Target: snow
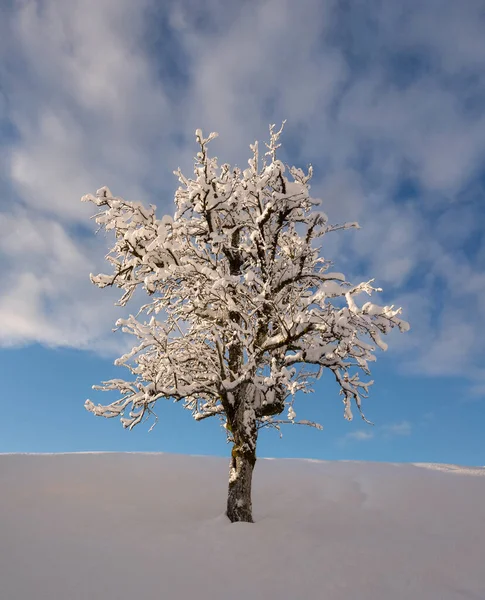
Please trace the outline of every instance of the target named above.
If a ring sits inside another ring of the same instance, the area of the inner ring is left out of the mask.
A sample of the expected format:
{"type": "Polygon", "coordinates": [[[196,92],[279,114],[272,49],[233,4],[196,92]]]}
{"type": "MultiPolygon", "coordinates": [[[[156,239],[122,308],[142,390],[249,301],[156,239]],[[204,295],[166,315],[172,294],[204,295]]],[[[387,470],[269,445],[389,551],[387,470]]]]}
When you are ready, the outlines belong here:
{"type": "Polygon", "coordinates": [[[118,322],[123,332],[135,336],[136,346],[115,363],[128,369],[134,380],[113,379],[93,388],[100,391],[119,391],[121,398],[105,406],[87,399],[85,407],[96,416],[119,417],[124,427],[131,429],[147,417],[156,418],[156,403],[162,399],[179,401],[197,420],[215,416],[226,420],[230,405],[237,409],[247,383],[269,369],[271,376],[259,381],[257,394],[248,399],[253,405],[251,430],[277,425],[279,414],[294,401],[298,391],[309,391],[324,369],[330,369],[344,397],[345,418],[351,420],[354,402],[359,410],[371,384],[359,380],[358,372],[370,377],[369,363],[375,361],[375,347],[385,350],[387,346],[381,338],[395,327],[407,332],[409,325],[400,318],[401,308],[356,302],[358,295],[378,293],[372,279],[353,286],[342,273],[328,272],[332,263],[321,254],[323,237],[330,232],[356,227],[356,223],[328,226],[326,214],[312,210],[321,203],[309,195],[312,169],[288,168],[276,157],[283,126],[277,131],[271,124],[268,150],[260,166],[257,143],[251,146],[250,168],[242,171],[210,156],[206,145],[218,134],[212,133],[205,139],[200,129],[195,132],[199,149],[192,179],[176,171],[180,184],[174,195],[175,215],[157,218],[154,207],[113,197],[109,188],[102,188],[95,194],[82,197],[97,207],[96,221],[104,231],[113,231],[112,246],[106,257],[112,273],[91,276],[91,282],[101,288],[114,286],[124,291],[117,304],[125,307],[141,288],[150,296],[147,304],[134,307],[133,316],[118,322]],[[286,366],[305,364],[305,371],[295,367],[289,376],[286,366]],[[267,403],[262,412],[261,395],[267,403]],[[163,321],[153,318],[153,314],[163,316],[163,321]]]}
{"type": "Polygon", "coordinates": [[[333,600],[441,600],[485,598],[485,484],[484,469],[431,464],[406,465],[290,460],[259,460],[256,466],[253,494],[255,524],[230,524],[223,514],[227,482],[227,460],[219,458],[152,454],[92,454],[0,455],[0,479],[3,483],[0,505],[0,598],[7,600],[97,599],[102,600],[194,598],[198,600],[318,599],[333,600]]]}

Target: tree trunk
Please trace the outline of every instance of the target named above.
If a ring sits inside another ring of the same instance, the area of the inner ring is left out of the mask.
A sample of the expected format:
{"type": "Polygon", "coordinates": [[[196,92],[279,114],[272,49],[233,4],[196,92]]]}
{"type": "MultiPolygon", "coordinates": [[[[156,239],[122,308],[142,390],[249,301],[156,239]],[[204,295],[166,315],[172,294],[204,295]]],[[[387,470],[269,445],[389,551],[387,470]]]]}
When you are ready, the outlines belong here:
{"type": "Polygon", "coordinates": [[[233,447],[230,465],[229,483],[227,505],[227,515],[231,522],[253,522],[251,492],[253,471],[256,461],[256,455],[255,450],[251,451],[246,451],[239,447],[235,443],[233,447]]]}
{"type": "Polygon", "coordinates": [[[257,436],[256,417],[251,402],[247,403],[246,397],[240,404],[230,423],[233,437],[233,445],[230,465],[227,507],[227,515],[231,522],[253,522],[251,492],[253,471],[256,461],[256,448],[257,436]]]}

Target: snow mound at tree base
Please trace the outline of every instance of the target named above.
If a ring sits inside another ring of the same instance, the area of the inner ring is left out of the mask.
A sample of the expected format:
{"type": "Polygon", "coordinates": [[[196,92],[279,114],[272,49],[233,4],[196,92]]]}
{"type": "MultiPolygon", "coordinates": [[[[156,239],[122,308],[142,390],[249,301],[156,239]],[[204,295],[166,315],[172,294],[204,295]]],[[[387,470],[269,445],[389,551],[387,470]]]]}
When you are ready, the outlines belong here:
{"type": "Polygon", "coordinates": [[[0,597],[5,600],[123,600],[144,599],[250,600],[267,599],[384,600],[417,599],[422,600],[485,599],[485,478],[481,476],[485,469],[434,465],[394,465],[374,463],[260,460],[256,466],[253,497],[255,524],[230,524],[224,515],[228,465],[225,459],[157,454],[119,454],[0,455],[0,479],[3,483],[0,504],[0,597]]]}

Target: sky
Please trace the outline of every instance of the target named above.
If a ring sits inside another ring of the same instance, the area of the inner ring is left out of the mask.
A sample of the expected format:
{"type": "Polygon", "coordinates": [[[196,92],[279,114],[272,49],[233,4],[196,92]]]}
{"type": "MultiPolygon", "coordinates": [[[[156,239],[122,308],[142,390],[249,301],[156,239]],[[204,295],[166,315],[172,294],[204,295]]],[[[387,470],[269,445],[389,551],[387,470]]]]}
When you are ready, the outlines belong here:
{"type": "Polygon", "coordinates": [[[222,161],[245,166],[251,142],[268,139],[268,124],[287,120],[283,138],[282,159],[301,168],[313,163],[312,193],[333,222],[358,221],[362,229],[335,234],[323,251],[353,281],[373,278],[384,290],[381,301],[401,306],[412,331],[391,336],[389,351],[379,354],[373,372],[375,383],[363,408],[373,427],[357,419],[345,423],[338,391],[329,377],[322,377],[313,394],[296,400],[297,417],[317,420],[325,427],[321,432],[302,427],[286,427],[281,441],[275,431],[263,432],[258,444],[260,456],[387,461],[416,461],[485,465],[485,366],[485,10],[482,0],[335,1],[331,0],[202,1],[104,0],[10,0],[0,6],[0,361],[3,413],[0,429],[0,452],[62,452],[88,450],[136,450],[225,455],[229,452],[218,420],[195,423],[188,412],[168,401],[158,406],[159,424],[148,434],[149,423],[126,432],[117,421],[98,418],[84,411],[84,400],[105,401],[90,386],[121,374],[112,363],[130,341],[111,331],[122,310],[113,306],[117,292],[92,287],[88,274],[102,272],[109,241],[95,232],[90,205],[80,203],[80,197],[107,184],[115,195],[156,205],[159,216],[172,212],[177,166],[190,175],[195,151],[194,129],[220,132],[211,149],[222,161]]]}

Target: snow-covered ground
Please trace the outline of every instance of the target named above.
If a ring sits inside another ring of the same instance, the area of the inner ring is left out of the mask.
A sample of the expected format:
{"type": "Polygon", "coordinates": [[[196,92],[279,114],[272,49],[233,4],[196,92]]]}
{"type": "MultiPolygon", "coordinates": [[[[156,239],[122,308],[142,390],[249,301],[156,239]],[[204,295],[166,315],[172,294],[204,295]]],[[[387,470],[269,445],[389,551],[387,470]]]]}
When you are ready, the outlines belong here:
{"type": "Polygon", "coordinates": [[[56,455],[0,455],[0,600],[144,600],[159,599],[206,600],[309,599],[338,600],[411,600],[485,599],[485,468],[462,469],[451,465],[400,465],[290,460],[259,460],[256,468],[253,499],[256,524],[230,524],[223,515],[228,465],[224,459],[156,454],[64,454],[56,455]]]}

